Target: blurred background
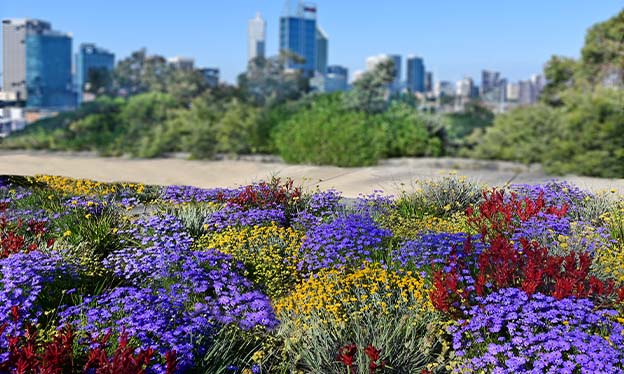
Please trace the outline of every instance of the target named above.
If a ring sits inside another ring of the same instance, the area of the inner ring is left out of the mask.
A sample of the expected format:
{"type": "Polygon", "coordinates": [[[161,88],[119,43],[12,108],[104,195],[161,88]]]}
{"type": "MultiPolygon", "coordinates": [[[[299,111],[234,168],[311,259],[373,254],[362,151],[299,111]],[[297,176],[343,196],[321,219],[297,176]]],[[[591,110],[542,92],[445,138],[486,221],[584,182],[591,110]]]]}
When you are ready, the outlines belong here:
{"type": "Polygon", "coordinates": [[[381,160],[400,157],[456,157],[507,161],[541,165],[547,173],[624,178],[624,13],[618,1],[431,2],[397,1],[251,1],[111,1],[88,4],[78,1],[24,1],[1,2],[2,40],[0,107],[0,149],[85,152],[91,155],[143,158],[165,157],[218,159],[257,155],[280,162],[351,167],[377,165],[381,160]]]}

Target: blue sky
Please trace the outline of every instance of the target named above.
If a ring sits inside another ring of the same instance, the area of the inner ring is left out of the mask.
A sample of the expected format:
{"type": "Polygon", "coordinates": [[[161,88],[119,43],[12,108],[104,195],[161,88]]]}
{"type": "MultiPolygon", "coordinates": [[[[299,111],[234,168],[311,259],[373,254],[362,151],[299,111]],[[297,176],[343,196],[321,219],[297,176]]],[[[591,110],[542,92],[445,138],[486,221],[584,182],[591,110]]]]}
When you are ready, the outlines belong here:
{"type": "MultiPolygon", "coordinates": [[[[431,0],[316,0],[319,23],[329,36],[329,63],[347,66],[351,72],[364,69],[366,57],[381,53],[424,56],[426,68],[434,72],[434,79],[454,81],[468,75],[479,81],[481,68],[497,70],[512,81],[528,78],[531,74],[540,72],[544,63],[553,54],[578,57],[587,28],[614,15],[624,7],[622,0],[431,0]]],[[[245,69],[247,56],[247,22],[259,10],[267,22],[267,47],[269,55],[277,52],[278,36],[278,19],[284,7],[284,0],[98,0],[0,0],[0,18],[38,18],[50,21],[55,29],[73,33],[75,50],[80,42],[93,42],[114,52],[119,59],[144,46],[149,52],[169,56],[193,56],[198,67],[220,67],[223,80],[234,82],[238,74],[245,69]]]]}

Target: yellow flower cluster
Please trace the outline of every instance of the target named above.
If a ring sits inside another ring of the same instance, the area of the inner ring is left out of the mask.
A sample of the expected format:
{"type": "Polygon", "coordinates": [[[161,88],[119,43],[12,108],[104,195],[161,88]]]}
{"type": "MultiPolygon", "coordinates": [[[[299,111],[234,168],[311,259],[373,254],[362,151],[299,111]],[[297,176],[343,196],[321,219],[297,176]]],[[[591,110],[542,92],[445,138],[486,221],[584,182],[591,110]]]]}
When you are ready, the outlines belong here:
{"type": "Polygon", "coordinates": [[[620,285],[624,285],[624,245],[621,244],[610,247],[601,248],[596,252],[594,260],[592,264],[592,270],[601,276],[613,279],[620,285]]]}
{"type": "Polygon", "coordinates": [[[53,189],[66,194],[77,195],[84,195],[107,194],[113,193],[121,189],[131,189],[138,193],[142,193],[146,187],[142,184],[128,183],[114,184],[99,182],[87,179],[76,179],[62,176],[42,175],[36,175],[33,180],[38,183],[44,183],[53,189]]]}
{"type": "Polygon", "coordinates": [[[421,218],[416,218],[404,217],[397,213],[389,215],[382,224],[387,228],[391,230],[395,236],[405,238],[412,239],[416,238],[419,233],[425,231],[454,233],[463,232],[469,233],[472,230],[467,226],[466,217],[463,212],[457,212],[445,218],[428,215],[421,218]]]}
{"type": "Polygon", "coordinates": [[[224,253],[232,255],[235,259],[244,263],[250,279],[264,286],[268,295],[272,297],[285,294],[299,278],[296,268],[297,254],[300,249],[303,239],[303,233],[291,228],[284,228],[273,224],[269,226],[260,226],[236,228],[229,228],[221,232],[204,235],[194,246],[202,248],[214,248],[224,253]]]}
{"type": "Polygon", "coordinates": [[[434,310],[425,290],[423,280],[410,272],[401,275],[384,269],[378,264],[371,264],[361,269],[346,273],[341,270],[326,270],[321,272],[298,285],[292,294],[277,301],[274,306],[278,314],[289,319],[300,320],[305,323],[306,317],[322,311],[328,318],[327,323],[342,323],[364,314],[383,315],[398,313],[405,313],[434,310]]]}
{"type": "Polygon", "coordinates": [[[618,240],[620,244],[624,245],[624,199],[618,203],[616,207],[607,213],[601,216],[601,218],[605,223],[608,228],[609,228],[614,239],[618,240]]]}

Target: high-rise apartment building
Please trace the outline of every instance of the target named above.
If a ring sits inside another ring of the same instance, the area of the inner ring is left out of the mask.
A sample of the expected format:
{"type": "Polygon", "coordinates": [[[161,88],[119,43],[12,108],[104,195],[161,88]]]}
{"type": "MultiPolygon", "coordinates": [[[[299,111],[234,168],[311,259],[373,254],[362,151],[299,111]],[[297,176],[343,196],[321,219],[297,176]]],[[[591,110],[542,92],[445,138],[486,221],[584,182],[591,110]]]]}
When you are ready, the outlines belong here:
{"type": "Polygon", "coordinates": [[[499,87],[500,85],[500,72],[487,70],[482,70],[481,79],[481,95],[484,96],[491,91],[499,87]]]}
{"type": "Polygon", "coordinates": [[[292,10],[288,6],[284,14],[280,19],[280,28],[279,32],[280,38],[280,50],[295,55],[294,57],[287,59],[286,68],[302,71],[305,76],[309,77],[313,76],[317,66],[317,9],[315,5],[301,2],[297,3],[296,10],[292,10]]]}
{"type": "Polygon", "coordinates": [[[256,17],[248,21],[248,61],[258,57],[265,58],[266,48],[266,22],[261,16],[259,12],[254,16],[256,17]]]}
{"type": "Polygon", "coordinates": [[[52,30],[50,23],[38,20],[28,19],[6,19],[2,21],[3,27],[3,89],[10,92],[15,92],[21,100],[26,100],[27,108],[64,109],[75,106],[75,97],[72,85],[71,57],[72,51],[72,40],[71,35],[52,30]]]}
{"type": "Polygon", "coordinates": [[[511,82],[506,85],[506,97],[507,101],[513,102],[517,102],[519,99],[519,84],[517,83],[511,83],[511,82]]]}
{"type": "Polygon", "coordinates": [[[409,56],[407,60],[407,88],[411,93],[418,92],[422,93],[425,92],[425,68],[423,59],[421,57],[413,56],[409,56]]]}
{"type": "Polygon", "coordinates": [[[474,84],[472,78],[468,77],[463,78],[463,79],[456,82],[456,96],[464,98],[472,97],[474,94],[474,84]]]}
{"type": "Polygon", "coordinates": [[[433,93],[434,91],[434,96],[439,97],[449,97],[454,96],[455,92],[454,88],[452,83],[448,81],[439,81],[435,83],[433,93]]]}
{"type": "Polygon", "coordinates": [[[535,91],[534,86],[530,80],[522,80],[518,82],[518,103],[522,105],[528,105],[533,104],[536,100],[536,95],[535,91]]]}
{"type": "Polygon", "coordinates": [[[98,47],[94,44],[84,43],[80,45],[78,53],[76,55],[76,74],[75,72],[76,84],[77,101],[79,105],[83,100],[83,93],[87,88],[86,86],[92,78],[93,80],[95,74],[98,74],[100,79],[110,77],[114,68],[115,58],[114,54],[104,49],[98,47]]]}
{"type": "Polygon", "coordinates": [[[317,25],[316,34],[316,62],[315,71],[322,75],[326,74],[328,65],[328,45],[329,41],[326,33],[317,25]]]}

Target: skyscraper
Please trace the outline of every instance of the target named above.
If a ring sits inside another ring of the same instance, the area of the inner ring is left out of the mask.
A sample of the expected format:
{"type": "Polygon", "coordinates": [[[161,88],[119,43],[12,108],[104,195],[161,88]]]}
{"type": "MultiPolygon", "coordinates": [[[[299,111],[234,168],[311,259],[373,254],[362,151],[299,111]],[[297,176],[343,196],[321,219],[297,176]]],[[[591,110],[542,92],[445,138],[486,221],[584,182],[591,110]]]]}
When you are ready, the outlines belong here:
{"type": "Polygon", "coordinates": [[[28,19],[5,19],[2,21],[3,39],[3,91],[16,93],[18,100],[25,100],[27,96],[26,77],[26,34],[32,32],[47,30],[51,30],[51,24],[40,20],[28,19]]]}
{"type": "Polygon", "coordinates": [[[411,92],[425,92],[425,71],[424,62],[421,57],[413,56],[409,56],[407,60],[407,89],[411,92]]]}
{"type": "Polygon", "coordinates": [[[482,70],[481,79],[481,95],[486,96],[487,94],[500,86],[500,72],[487,70],[482,70]]]}
{"type": "Polygon", "coordinates": [[[474,95],[474,84],[472,78],[468,77],[463,78],[463,79],[456,82],[456,96],[464,98],[468,98],[474,95]]]}
{"type": "Polygon", "coordinates": [[[35,108],[58,109],[72,108],[75,104],[75,97],[72,87],[71,62],[72,39],[70,35],[52,30],[50,23],[38,20],[26,19],[4,19],[3,24],[3,86],[5,90],[16,93],[21,100],[26,100],[27,107],[35,108]]]}
{"type": "Polygon", "coordinates": [[[520,87],[518,83],[508,83],[506,86],[506,97],[507,101],[515,102],[519,100],[520,94],[519,96],[520,91],[520,87]]]}
{"type": "Polygon", "coordinates": [[[425,92],[432,92],[433,90],[433,73],[429,71],[428,70],[425,74],[424,87],[425,92]]]}
{"type": "Polygon", "coordinates": [[[266,22],[261,16],[258,11],[255,18],[249,20],[248,25],[248,61],[258,57],[265,57],[266,41],[266,22]]]}
{"type": "Polygon", "coordinates": [[[300,70],[308,77],[313,76],[317,63],[317,25],[316,18],[317,10],[315,5],[305,3],[298,1],[295,12],[288,6],[284,14],[280,19],[280,50],[295,55],[288,59],[286,64],[286,68],[300,70]]]}
{"type": "Polygon", "coordinates": [[[316,32],[316,62],[315,71],[321,74],[326,74],[327,70],[328,60],[328,38],[325,32],[317,25],[316,32]]]}
{"type": "Polygon", "coordinates": [[[400,91],[401,87],[402,68],[401,65],[401,56],[396,54],[388,55],[388,57],[394,62],[395,74],[394,80],[391,85],[392,92],[396,92],[400,91]]]}
{"type": "Polygon", "coordinates": [[[79,105],[83,100],[83,93],[86,87],[85,86],[91,78],[94,78],[94,74],[98,74],[100,79],[110,78],[114,65],[115,58],[114,54],[104,49],[98,47],[94,44],[88,44],[84,43],[80,45],[78,53],[76,55],[76,85],[77,101],[79,105]]]}

